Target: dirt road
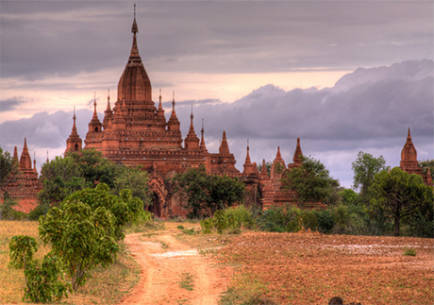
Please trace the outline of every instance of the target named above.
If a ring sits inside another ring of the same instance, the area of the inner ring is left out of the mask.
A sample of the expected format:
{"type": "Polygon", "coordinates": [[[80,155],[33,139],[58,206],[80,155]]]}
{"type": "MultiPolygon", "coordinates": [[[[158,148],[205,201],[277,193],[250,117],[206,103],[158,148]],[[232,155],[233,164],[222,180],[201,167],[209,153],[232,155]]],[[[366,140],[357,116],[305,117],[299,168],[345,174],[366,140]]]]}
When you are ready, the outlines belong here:
{"type": "Polygon", "coordinates": [[[137,304],[168,305],[172,304],[181,305],[217,305],[218,297],[226,288],[226,280],[218,270],[214,262],[209,258],[199,254],[197,250],[178,240],[176,236],[180,231],[176,229],[176,224],[168,223],[166,230],[157,232],[151,236],[141,233],[128,234],[124,240],[131,253],[142,269],[140,280],[133,290],[121,303],[122,305],[137,304]]]}

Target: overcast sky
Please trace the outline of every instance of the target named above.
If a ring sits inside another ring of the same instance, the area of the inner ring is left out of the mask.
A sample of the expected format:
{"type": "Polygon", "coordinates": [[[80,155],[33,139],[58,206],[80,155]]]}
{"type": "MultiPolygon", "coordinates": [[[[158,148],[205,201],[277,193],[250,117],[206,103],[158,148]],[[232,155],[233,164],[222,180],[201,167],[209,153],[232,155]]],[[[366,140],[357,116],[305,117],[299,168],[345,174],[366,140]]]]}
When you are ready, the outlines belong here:
{"type": "MultiPolygon", "coordinates": [[[[434,5],[432,1],[281,1],[277,2],[201,1],[137,2],[138,43],[141,56],[151,80],[155,101],[160,87],[167,102],[175,89],[183,131],[187,129],[190,104],[194,102],[196,131],[200,129],[200,119],[204,117],[209,150],[216,151],[222,130],[227,129],[232,151],[236,154],[238,168],[244,163],[246,138],[250,138],[252,159],[258,162],[263,158],[273,160],[277,144],[281,146],[285,161],[291,162],[296,137],[301,136],[303,153],[320,159],[343,185],[350,186],[352,182],[351,164],[360,150],[384,156],[391,167],[399,164],[400,151],[405,141],[407,127],[411,127],[420,159],[432,159],[434,155],[434,63],[434,5]]],[[[98,109],[103,112],[108,88],[114,101],[118,81],[128,57],[131,44],[132,1],[0,1],[0,146],[10,150],[16,145],[22,146],[23,137],[27,135],[31,150],[37,152],[38,163],[46,159],[46,149],[52,157],[63,152],[71,126],[71,109],[78,107],[79,133],[84,139],[91,110],[89,103],[95,92],[100,103],[98,109]]]]}

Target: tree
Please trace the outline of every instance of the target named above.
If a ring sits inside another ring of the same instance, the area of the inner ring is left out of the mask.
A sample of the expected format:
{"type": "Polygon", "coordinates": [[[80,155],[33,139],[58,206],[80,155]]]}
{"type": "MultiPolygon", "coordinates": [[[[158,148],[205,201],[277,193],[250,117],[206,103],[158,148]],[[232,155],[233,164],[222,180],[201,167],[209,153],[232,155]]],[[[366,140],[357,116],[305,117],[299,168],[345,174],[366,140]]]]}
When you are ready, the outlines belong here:
{"type": "Polygon", "coordinates": [[[369,188],[373,181],[376,174],[382,170],[386,169],[385,162],[384,158],[381,156],[377,158],[368,153],[360,151],[357,156],[357,158],[352,164],[352,168],[354,172],[354,187],[356,188],[361,187],[360,193],[362,197],[365,197],[369,188]]]}
{"type": "Polygon", "coordinates": [[[128,189],[132,191],[132,196],[140,198],[147,207],[150,203],[150,198],[148,186],[148,173],[140,168],[136,168],[122,167],[119,174],[117,176],[114,181],[114,189],[118,195],[122,189],[128,189]]]}
{"type": "Polygon", "coordinates": [[[329,172],[320,161],[304,157],[301,166],[284,172],[282,179],[282,183],[283,187],[288,188],[295,191],[299,202],[305,202],[310,201],[314,202],[333,203],[337,200],[336,195],[338,184],[337,180],[333,179],[329,176],[329,172]]]}
{"type": "Polygon", "coordinates": [[[66,201],[76,202],[77,201],[87,204],[94,210],[101,207],[106,209],[111,212],[114,217],[114,232],[117,240],[121,240],[124,236],[122,232],[123,226],[137,219],[141,211],[143,211],[143,202],[137,197],[132,196],[132,192],[129,190],[120,190],[120,196],[114,195],[106,184],[102,183],[95,188],[87,188],[75,192],[67,197],[66,201]]]}
{"type": "Polygon", "coordinates": [[[1,147],[0,148],[0,191],[4,191],[4,187],[7,183],[8,182],[10,177],[17,171],[17,166],[13,161],[13,160],[11,156],[8,151],[3,151],[1,147]]]}
{"type": "Polygon", "coordinates": [[[54,207],[49,210],[47,214],[39,219],[39,234],[41,239],[45,242],[51,242],[53,254],[58,256],[62,261],[72,282],[72,289],[75,290],[86,282],[89,271],[99,265],[105,266],[114,261],[115,255],[119,249],[115,239],[115,218],[111,212],[104,207],[100,207],[93,209],[88,205],[82,202],[66,200],[60,207],[54,207]]]}
{"type": "Polygon", "coordinates": [[[244,189],[244,184],[236,178],[232,178],[227,176],[211,176],[210,178],[211,182],[210,183],[208,207],[211,209],[212,213],[220,209],[224,209],[233,205],[234,203],[239,202],[243,199],[244,189]]]}
{"type": "Polygon", "coordinates": [[[411,225],[414,218],[422,215],[425,220],[432,229],[433,215],[433,188],[424,184],[422,179],[419,175],[409,174],[403,171],[400,168],[396,167],[390,171],[384,170],[375,175],[373,183],[369,189],[370,197],[370,209],[372,214],[381,213],[387,218],[393,220],[394,232],[394,236],[399,236],[401,232],[401,223],[403,220],[411,225]]]}
{"type": "Polygon", "coordinates": [[[23,235],[16,235],[18,236],[13,236],[9,244],[10,265],[16,268],[22,268],[32,261],[33,255],[37,250],[37,245],[36,240],[32,237],[27,236],[23,235]]]}
{"type": "Polygon", "coordinates": [[[206,203],[210,201],[210,196],[209,192],[210,186],[210,180],[203,166],[197,168],[191,168],[181,174],[177,174],[173,179],[175,187],[175,191],[181,191],[181,194],[187,202],[184,206],[190,209],[190,217],[194,218],[202,216],[204,208],[206,210],[206,203]]]}
{"type": "Polygon", "coordinates": [[[241,201],[244,193],[244,184],[237,179],[225,176],[207,175],[204,167],[200,166],[199,168],[191,168],[181,174],[177,174],[173,179],[176,191],[181,191],[181,193],[185,198],[186,202],[185,207],[190,209],[190,217],[200,217],[213,213],[217,210],[231,206],[236,202],[241,201]]]}

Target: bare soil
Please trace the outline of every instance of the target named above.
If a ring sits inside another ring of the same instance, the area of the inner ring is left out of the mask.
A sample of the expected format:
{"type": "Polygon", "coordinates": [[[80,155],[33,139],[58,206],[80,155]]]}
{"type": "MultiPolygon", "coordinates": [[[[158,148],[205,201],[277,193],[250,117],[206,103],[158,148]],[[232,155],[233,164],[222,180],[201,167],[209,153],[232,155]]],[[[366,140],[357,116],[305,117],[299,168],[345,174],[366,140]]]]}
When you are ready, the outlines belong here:
{"type": "Polygon", "coordinates": [[[209,305],[217,305],[220,294],[227,288],[226,284],[232,274],[225,274],[210,257],[206,257],[200,254],[197,248],[193,247],[187,242],[176,237],[181,233],[176,227],[177,223],[165,223],[165,231],[158,231],[152,235],[141,233],[128,234],[124,241],[132,255],[141,267],[141,277],[138,283],[127,297],[122,300],[121,305],[139,304],[166,305],[174,304],[209,305]],[[182,281],[187,273],[192,280],[190,289],[183,288],[182,281]]]}

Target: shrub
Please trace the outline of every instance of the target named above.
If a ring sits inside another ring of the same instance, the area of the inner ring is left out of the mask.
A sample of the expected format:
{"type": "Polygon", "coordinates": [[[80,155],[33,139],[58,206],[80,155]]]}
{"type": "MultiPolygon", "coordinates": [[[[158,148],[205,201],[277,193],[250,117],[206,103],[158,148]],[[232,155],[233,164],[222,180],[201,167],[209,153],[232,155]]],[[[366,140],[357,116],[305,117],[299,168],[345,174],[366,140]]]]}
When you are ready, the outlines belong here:
{"type": "Polygon", "coordinates": [[[225,214],[223,210],[217,210],[214,214],[213,219],[213,224],[219,234],[222,234],[224,230],[225,229],[226,229],[228,224],[227,221],[227,217],[225,217],[225,214]]]}
{"type": "Polygon", "coordinates": [[[38,220],[40,216],[41,216],[45,215],[48,211],[50,207],[50,205],[45,203],[41,203],[43,204],[40,204],[34,209],[30,212],[28,216],[29,220],[38,220]]]}
{"type": "Polygon", "coordinates": [[[403,254],[405,256],[416,256],[416,250],[412,248],[409,248],[405,250],[403,254]]]}
{"type": "Polygon", "coordinates": [[[47,254],[44,258],[41,266],[37,261],[33,261],[26,265],[24,273],[26,281],[25,293],[23,299],[32,302],[40,303],[38,302],[46,303],[60,300],[63,296],[67,297],[67,285],[58,278],[62,275],[61,265],[59,259],[55,256],[51,254],[47,254]]]}
{"type": "Polygon", "coordinates": [[[201,230],[203,234],[210,234],[212,231],[213,227],[213,223],[211,218],[207,218],[200,221],[201,230]]]}
{"type": "Polygon", "coordinates": [[[286,218],[283,212],[283,209],[279,207],[272,207],[272,208],[265,210],[258,218],[257,223],[259,228],[264,231],[271,232],[285,232],[286,228],[286,218]]]}
{"type": "Polygon", "coordinates": [[[318,224],[318,231],[322,233],[330,233],[334,226],[334,220],[330,210],[326,209],[328,210],[318,210],[314,211],[315,214],[317,218],[318,224]]]}
{"type": "Polygon", "coordinates": [[[10,265],[16,268],[22,268],[32,261],[33,255],[37,250],[37,245],[36,240],[32,237],[21,235],[13,236],[9,244],[10,265]]]}
{"type": "Polygon", "coordinates": [[[312,231],[318,231],[318,222],[317,215],[314,211],[308,210],[302,210],[301,212],[301,216],[304,229],[309,229],[312,231]]]}
{"type": "Polygon", "coordinates": [[[98,265],[106,266],[108,263],[112,263],[119,248],[115,239],[115,219],[111,212],[102,206],[93,209],[88,205],[79,201],[71,202],[67,201],[63,203],[61,208],[53,208],[44,216],[39,219],[39,235],[44,242],[51,242],[53,253],[60,256],[72,281],[72,288],[75,290],[84,284],[90,270],[98,265]]]}

